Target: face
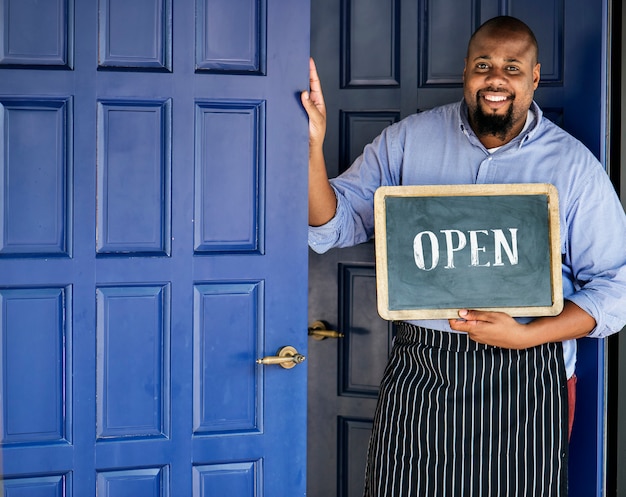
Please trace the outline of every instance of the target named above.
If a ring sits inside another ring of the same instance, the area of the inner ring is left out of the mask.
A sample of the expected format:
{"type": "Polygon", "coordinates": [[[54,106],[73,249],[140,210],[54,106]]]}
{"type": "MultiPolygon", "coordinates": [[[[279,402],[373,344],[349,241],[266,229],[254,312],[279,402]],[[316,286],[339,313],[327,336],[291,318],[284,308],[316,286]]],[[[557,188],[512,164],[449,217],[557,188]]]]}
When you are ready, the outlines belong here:
{"type": "Polygon", "coordinates": [[[516,32],[485,30],[476,34],[468,49],[468,56],[465,61],[464,78],[464,97],[469,109],[470,122],[479,139],[488,147],[503,145],[518,135],[524,125],[528,111],[540,78],[540,66],[536,61],[536,50],[526,34],[516,32]]]}

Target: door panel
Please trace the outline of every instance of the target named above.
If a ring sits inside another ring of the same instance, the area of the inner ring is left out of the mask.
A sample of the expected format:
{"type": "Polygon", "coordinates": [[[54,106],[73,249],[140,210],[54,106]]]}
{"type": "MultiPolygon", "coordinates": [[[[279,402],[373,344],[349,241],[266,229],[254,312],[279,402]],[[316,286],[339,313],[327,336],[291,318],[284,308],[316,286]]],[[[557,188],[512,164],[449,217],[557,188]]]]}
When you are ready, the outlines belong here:
{"type": "Polygon", "coordinates": [[[200,0],[175,4],[170,0],[55,2],[0,0],[0,22],[5,35],[0,45],[0,283],[0,474],[7,494],[84,496],[97,495],[167,496],[172,495],[305,495],[305,416],[306,362],[291,370],[256,364],[256,360],[290,344],[306,355],[306,166],[309,127],[296,95],[307,84],[309,41],[308,5],[285,0],[273,3],[270,13],[265,1],[200,0]]]}
{"type": "MultiPolygon", "coordinates": [[[[604,97],[605,65],[603,61],[606,32],[606,0],[584,1],[542,0],[501,2],[494,0],[469,1],[463,0],[387,0],[383,2],[343,0],[318,0],[312,6],[312,54],[316,61],[324,92],[328,115],[325,154],[329,175],[333,177],[345,170],[371,140],[386,126],[413,113],[462,98],[463,60],[471,33],[484,21],[496,15],[507,14],[519,17],[532,27],[539,42],[542,79],[535,98],[549,118],[584,142],[599,159],[604,160],[605,146],[602,140],[604,124],[604,97]]],[[[344,300],[339,297],[344,289],[343,271],[347,268],[374,266],[372,242],[359,248],[335,249],[325,255],[310,255],[309,321],[325,320],[346,334],[339,343],[310,341],[309,398],[309,496],[361,496],[363,483],[353,476],[365,465],[353,460],[359,450],[365,458],[366,445],[358,442],[373,417],[370,388],[343,389],[354,368],[372,361],[377,364],[387,360],[388,349],[379,343],[386,340],[387,332],[373,306],[375,289],[362,285],[358,298],[344,300]],[[325,484],[317,477],[322,466],[337,465],[337,480],[325,484]],[[364,325],[352,330],[342,316],[362,316],[364,325]],[[361,435],[349,437],[357,425],[361,435]],[[367,356],[367,351],[375,351],[376,359],[367,356]]],[[[603,483],[603,340],[582,339],[578,341],[578,401],[570,455],[570,492],[572,496],[600,495],[603,483]],[[589,462],[590,453],[594,460],[592,471],[589,462]]]]}
{"type": "Polygon", "coordinates": [[[319,320],[326,321],[328,328],[342,333],[344,338],[317,340],[310,338],[309,361],[308,473],[308,496],[362,496],[367,448],[379,386],[391,347],[394,326],[378,316],[375,301],[375,271],[373,261],[373,243],[369,242],[345,249],[334,249],[323,255],[310,252],[309,259],[309,323],[319,320]]]}

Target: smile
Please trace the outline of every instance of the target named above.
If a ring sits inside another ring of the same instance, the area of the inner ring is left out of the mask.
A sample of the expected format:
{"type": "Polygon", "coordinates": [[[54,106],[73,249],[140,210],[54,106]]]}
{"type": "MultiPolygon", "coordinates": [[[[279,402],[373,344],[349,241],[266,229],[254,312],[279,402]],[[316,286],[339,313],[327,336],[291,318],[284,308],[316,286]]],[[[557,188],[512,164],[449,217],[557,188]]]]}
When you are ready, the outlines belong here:
{"type": "Polygon", "coordinates": [[[488,101],[493,102],[501,102],[507,100],[508,97],[507,96],[503,96],[497,95],[499,96],[493,95],[484,95],[483,98],[488,101]]]}

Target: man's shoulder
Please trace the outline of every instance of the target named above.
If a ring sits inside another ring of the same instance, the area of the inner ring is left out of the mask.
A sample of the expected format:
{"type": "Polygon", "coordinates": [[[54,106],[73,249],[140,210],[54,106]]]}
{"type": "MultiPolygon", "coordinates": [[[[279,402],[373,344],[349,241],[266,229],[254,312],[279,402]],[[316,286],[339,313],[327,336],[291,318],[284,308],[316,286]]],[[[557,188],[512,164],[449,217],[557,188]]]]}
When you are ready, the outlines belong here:
{"type": "Polygon", "coordinates": [[[541,120],[537,128],[536,138],[539,140],[546,140],[556,144],[567,151],[574,153],[583,153],[593,155],[583,142],[569,132],[564,129],[550,119],[545,114],[541,116],[541,120]]]}

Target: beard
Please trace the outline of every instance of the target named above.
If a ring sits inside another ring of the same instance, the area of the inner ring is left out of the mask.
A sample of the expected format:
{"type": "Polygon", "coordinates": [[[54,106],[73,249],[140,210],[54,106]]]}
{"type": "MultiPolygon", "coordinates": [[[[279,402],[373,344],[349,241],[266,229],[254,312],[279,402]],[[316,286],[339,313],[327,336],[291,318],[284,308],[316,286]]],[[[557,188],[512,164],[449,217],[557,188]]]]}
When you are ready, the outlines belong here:
{"type": "Polygon", "coordinates": [[[513,126],[513,104],[510,105],[505,115],[489,114],[484,112],[477,101],[477,105],[471,116],[475,127],[475,131],[478,136],[491,135],[501,139],[503,142],[506,138],[513,126]]]}

